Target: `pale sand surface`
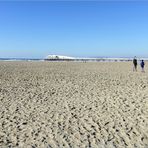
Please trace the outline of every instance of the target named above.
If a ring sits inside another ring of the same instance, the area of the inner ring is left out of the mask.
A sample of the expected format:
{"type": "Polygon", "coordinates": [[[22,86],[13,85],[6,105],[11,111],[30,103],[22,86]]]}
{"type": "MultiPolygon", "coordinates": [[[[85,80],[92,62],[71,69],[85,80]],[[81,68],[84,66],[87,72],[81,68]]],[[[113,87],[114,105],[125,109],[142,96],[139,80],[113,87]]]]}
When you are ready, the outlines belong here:
{"type": "Polygon", "coordinates": [[[5,62],[0,62],[0,148],[6,147],[29,148],[101,148],[148,148],[148,68],[146,69],[146,73],[136,72],[132,72],[132,62],[114,63],[102,63],[92,62],[88,63],[70,62],[5,62]]]}

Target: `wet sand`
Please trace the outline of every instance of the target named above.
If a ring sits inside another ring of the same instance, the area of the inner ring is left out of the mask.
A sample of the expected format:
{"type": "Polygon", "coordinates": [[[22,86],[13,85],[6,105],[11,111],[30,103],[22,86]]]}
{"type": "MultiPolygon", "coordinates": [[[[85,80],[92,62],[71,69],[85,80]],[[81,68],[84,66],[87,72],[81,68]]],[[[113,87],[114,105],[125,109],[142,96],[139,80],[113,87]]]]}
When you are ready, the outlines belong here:
{"type": "Polygon", "coordinates": [[[146,69],[146,73],[141,73],[139,67],[138,72],[132,72],[132,62],[119,62],[103,63],[91,62],[87,63],[75,62],[0,62],[0,147],[35,148],[148,148],[148,68],[146,69]]]}

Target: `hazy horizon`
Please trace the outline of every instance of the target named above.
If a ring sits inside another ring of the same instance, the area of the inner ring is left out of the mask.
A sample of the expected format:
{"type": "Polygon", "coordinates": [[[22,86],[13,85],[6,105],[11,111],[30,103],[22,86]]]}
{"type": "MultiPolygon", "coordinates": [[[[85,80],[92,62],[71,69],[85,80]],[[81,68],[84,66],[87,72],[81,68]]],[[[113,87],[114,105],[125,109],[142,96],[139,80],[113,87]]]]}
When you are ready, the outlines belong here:
{"type": "Polygon", "coordinates": [[[19,56],[2,56],[4,57],[0,56],[0,59],[45,59],[48,55],[52,55],[65,56],[77,58],[134,58],[135,56],[138,58],[148,58],[148,56],[137,56],[138,55],[132,56],[88,56],[90,55],[86,56],[82,56],[84,55],[78,56],[69,55],[65,54],[66,55],[62,54],[48,54],[42,57],[26,56],[28,57],[22,56],[17,57],[19,56]]]}
{"type": "Polygon", "coordinates": [[[147,30],[148,22],[148,1],[113,1],[108,1],[60,1],[12,1],[0,1],[0,58],[37,58],[41,59],[52,54],[69,56],[76,57],[135,57],[133,56],[142,57],[148,57],[148,46],[147,42],[148,36],[148,28],[147,30]]]}

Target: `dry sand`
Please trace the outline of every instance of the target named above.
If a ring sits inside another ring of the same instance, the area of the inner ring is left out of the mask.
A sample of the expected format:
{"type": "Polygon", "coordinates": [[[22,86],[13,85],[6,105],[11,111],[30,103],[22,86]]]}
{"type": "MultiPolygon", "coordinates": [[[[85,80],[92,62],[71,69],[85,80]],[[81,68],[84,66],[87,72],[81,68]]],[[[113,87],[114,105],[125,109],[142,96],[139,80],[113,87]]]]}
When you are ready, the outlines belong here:
{"type": "Polygon", "coordinates": [[[0,148],[8,147],[27,148],[148,148],[148,69],[146,69],[146,73],[136,72],[132,72],[132,66],[130,62],[116,63],[100,63],[94,62],[90,63],[68,62],[0,62],[0,148]]]}

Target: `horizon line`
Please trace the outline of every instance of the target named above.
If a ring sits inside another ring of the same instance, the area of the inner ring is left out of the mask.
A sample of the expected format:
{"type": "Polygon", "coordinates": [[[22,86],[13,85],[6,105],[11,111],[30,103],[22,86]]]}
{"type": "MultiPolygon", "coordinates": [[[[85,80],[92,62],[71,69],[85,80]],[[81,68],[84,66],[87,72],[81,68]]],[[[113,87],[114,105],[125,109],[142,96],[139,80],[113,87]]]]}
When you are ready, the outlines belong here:
{"type": "MultiPolygon", "coordinates": [[[[96,57],[90,56],[92,57],[84,56],[86,57],[82,56],[84,57],[78,56],[72,56],[72,58],[83,59],[131,59],[132,58],[133,60],[134,56],[130,57],[119,57],[117,56],[118,57],[114,56],[104,56],[96,57]]],[[[41,58],[35,57],[37,58],[29,57],[0,57],[0,59],[21,59],[24,60],[22,59],[26,60],[24,59],[28,60],[26,59],[38,60],[47,59],[45,58],[49,56],[48,54],[48,56],[41,58]]],[[[141,57],[136,56],[137,59],[141,58],[148,59],[148,56],[146,57],[139,56],[141,57]]],[[[64,56],[62,55],[55,55],[58,56],[64,56]]],[[[70,56],[65,56],[68,57],[70,56]]]]}

